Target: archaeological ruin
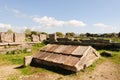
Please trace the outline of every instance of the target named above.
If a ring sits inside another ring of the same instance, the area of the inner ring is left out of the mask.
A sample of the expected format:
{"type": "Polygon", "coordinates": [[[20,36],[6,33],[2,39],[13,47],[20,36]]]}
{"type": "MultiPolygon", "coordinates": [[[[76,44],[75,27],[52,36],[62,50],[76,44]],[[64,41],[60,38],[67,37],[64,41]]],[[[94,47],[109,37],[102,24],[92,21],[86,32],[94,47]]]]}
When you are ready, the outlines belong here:
{"type": "Polygon", "coordinates": [[[26,37],[24,33],[14,33],[0,32],[0,53],[6,54],[7,52],[12,51],[17,49],[21,49],[30,47],[32,45],[37,43],[41,43],[43,41],[47,39],[47,35],[46,34],[32,35],[31,34],[31,38],[29,39],[32,39],[28,41],[27,42],[26,37]]]}
{"type": "MultiPolygon", "coordinates": [[[[61,67],[61,68],[76,72],[77,72],[82,69],[84,69],[84,68],[89,66],[90,65],[97,59],[100,57],[99,53],[93,48],[90,46],[81,46],[65,45],[59,45],[53,44],[49,44],[47,45],[41,49],[40,50],[39,52],[34,55],[33,56],[32,63],[37,63],[35,64],[39,65],[43,64],[49,66],[61,67]]],[[[27,62],[29,62],[28,60],[27,62]]]]}

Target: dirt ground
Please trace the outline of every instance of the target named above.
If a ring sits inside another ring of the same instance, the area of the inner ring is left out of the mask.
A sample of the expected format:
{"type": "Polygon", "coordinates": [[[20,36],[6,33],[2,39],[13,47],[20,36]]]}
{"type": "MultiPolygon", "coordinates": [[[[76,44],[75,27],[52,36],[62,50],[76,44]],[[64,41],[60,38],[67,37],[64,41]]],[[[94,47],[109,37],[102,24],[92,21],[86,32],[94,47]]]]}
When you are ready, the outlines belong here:
{"type": "MultiPolygon", "coordinates": [[[[96,66],[94,70],[90,72],[91,71],[87,71],[83,72],[81,71],[75,74],[65,75],[56,73],[48,72],[35,73],[35,74],[24,76],[23,75],[21,76],[20,74],[19,79],[22,80],[120,80],[120,71],[119,73],[120,69],[120,65],[119,67],[118,64],[115,64],[108,60],[106,61],[101,63],[96,66]]],[[[8,66],[0,66],[0,80],[8,80],[8,78],[12,75],[19,75],[20,72],[16,69],[14,68],[18,66],[16,65],[10,65],[8,66]]]]}
{"type": "MultiPolygon", "coordinates": [[[[106,61],[108,62],[103,62],[102,64],[98,65],[92,73],[88,73],[86,77],[86,74],[83,75],[81,79],[84,80],[120,80],[120,78],[119,71],[118,71],[120,68],[119,69],[118,65],[112,63],[112,62],[106,61]]],[[[79,80],[79,79],[78,78],[78,80],[79,80]]]]}
{"type": "Polygon", "coordinates": [[[20,73],[17,69],[14,69],[19,65],[2,65],[4,66],[0,66],[0,80],[8,80],[10,76],[11,77],[21,74],[20,73]]]}
{"type": "Polygon", "coordinates": [[[47,79],[52,80],[120,80],[120,73],[119,75],[120,72],[118,70],[120,69],[118,65],[116,64],[114,64],[110,61],[106,61],[104,62],[103,62],[95,67],[95,69],[91,72],[86,72],[88,71],[84,72],[79,72],[76,74],[69,75],[65,75],[54,73],[55,74],[44,73],[46,72],[42,73],[39,73],[28,76],[24,76],[20,79],[25,80],[49,80],[47,79]]]}

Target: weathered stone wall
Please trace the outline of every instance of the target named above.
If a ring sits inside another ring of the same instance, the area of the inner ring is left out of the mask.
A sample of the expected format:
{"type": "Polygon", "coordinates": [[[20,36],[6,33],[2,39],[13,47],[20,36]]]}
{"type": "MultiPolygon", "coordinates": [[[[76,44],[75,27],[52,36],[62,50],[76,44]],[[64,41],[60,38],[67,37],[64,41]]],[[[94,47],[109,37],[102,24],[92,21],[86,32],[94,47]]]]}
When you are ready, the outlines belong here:
{"type": "Polygon", "coordinates": [[[3,42],[9,42],[7,43],[12,42],[13,42],[13,33],[1,33],[0,36],[0,41],[3,42]]]}
{"type": "Polygon", "coordinates": [[[56,34],[49,34],[49,40],[50,42],[54,42],[57,41],[57,37],[56,34]]]}
{"type": "Polygon", "coordinates": [[[40,41],[43,41],[47,39],[47,35],[45,34],[40,34],[39,37],[40,41]]]}
{"type": "Polygon", "coordinates": [[[14,36],[14,42],[25,42],[25,34],[21,33],[15,33],[14,36]]]}
{"type": "Polygon", "coordinates": [[[32,35],[32,41],[35,42],[39,42],[39,36],[37,35],[32,35]]]}

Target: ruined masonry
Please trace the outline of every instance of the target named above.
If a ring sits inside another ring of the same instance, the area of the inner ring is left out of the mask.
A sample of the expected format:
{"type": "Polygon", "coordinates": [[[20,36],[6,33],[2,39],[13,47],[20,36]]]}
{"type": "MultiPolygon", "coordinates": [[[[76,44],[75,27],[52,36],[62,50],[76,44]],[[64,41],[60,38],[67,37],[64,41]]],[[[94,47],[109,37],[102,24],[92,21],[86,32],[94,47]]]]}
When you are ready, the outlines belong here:
{"type": "Polygon", "coordinates": [[[37,35],[32,35],[32,41],[35,42],[39,42],[39,36],[37,35]]]}
{"type": "Polygon", "coordinates": [[[13,42],[13,33],[0,33],[0,42],[9,42],[7,43],[12,42],[13,42]]]}
{"type": "Polygon", "coordinates": [[[47,39],[47,35],[45,34],[40,34],[39,37],[40,41],[43,41],[47,39]]]}
{"type": "Polygon", "coordinates": [[[42,64],[50,66],[54,66],[63,68],[69,70],[76,72],[84,68],[89,66],[90,65],[97,59],[100,57],[99,53],[93,48],[90,46],[80,46],[64,45],[49,44],[47,45],[41,49],[38,53],[36,53],[33,57],[32,63],[42,64]]]}
{"type": "Polygon", "coordinates": [[[15,33],[14,36],[14,42],[25,42],[25,34],[21,33],[15,33]]]}

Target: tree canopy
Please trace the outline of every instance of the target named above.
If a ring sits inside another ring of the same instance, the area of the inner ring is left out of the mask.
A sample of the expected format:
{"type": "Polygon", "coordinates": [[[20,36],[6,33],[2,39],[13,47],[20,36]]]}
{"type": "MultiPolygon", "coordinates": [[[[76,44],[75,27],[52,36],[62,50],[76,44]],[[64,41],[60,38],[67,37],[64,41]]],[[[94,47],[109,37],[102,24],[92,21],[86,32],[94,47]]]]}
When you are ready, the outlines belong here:
{"type": "Polygon", "coordinates": [[[61,32],[56,32],[56,36],[60,37],[64,37],[64,34],[61,32]]]}
{"type": "Polygon", "coordinates": [[[65,37],[74,38],[75,37],[75,33],[73,32],[67,32],[65,35],[65,37]]]}

